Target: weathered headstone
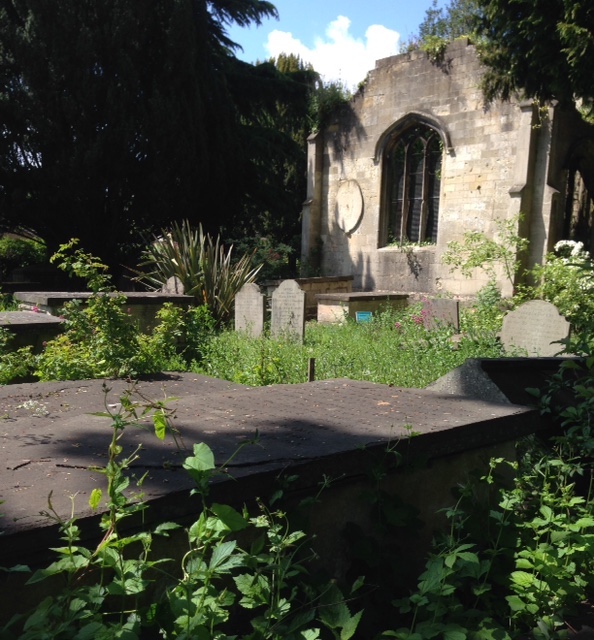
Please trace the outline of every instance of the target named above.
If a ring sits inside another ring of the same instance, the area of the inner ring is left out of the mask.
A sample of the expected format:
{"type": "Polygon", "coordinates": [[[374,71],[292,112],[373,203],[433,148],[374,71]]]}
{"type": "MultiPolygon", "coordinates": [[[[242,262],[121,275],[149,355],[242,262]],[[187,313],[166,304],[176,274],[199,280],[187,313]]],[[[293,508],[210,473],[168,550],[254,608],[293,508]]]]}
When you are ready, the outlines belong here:
{"type": "Polygon", "coordinates": [[[260,292],[260,288],[254,283],[248,283],[242,287],[235,297],[235,330],[244,332],[253,337],[258,337],[262,334],[264,325],[265,305],[265,296],[260,292]]]}
{"type": "Polygon", "coordinates": [[[302,340],[304,334],[305,312],[305,293],[299,286],[295,280],[284,280],[272,294],[271,336],[276,337],[287,335],[302,340]]]}
{"type": "Polygon", "coordinates": [[[458,332],[460,327],[459,316],[459,301],[445,298],[435,298],[433,299],[425,299],[422,303],[422,311],[423,323],[426,329],[434,329],[442,325],[451,325],[458,332]]]}
{"type": "Polygon", "coordinates": [[[562,316],[554,305],[548,302],[540,300],[535,300],[525,303],[516,309],[506,314],[504,318],[500,339],[506,351],[511,352],[525,352],[532,357],[548,357],[558,355],[565,350],[560,341],[568,338],[570,333],[570,323],[562,316]]]}
{"type": "Polygon", "coordinates": [[[169,294],[183,294],[185,293],[183,284],[179,278],[175,276],[170,276],[167,280],[163,286],[161,292],[169,294]]]}

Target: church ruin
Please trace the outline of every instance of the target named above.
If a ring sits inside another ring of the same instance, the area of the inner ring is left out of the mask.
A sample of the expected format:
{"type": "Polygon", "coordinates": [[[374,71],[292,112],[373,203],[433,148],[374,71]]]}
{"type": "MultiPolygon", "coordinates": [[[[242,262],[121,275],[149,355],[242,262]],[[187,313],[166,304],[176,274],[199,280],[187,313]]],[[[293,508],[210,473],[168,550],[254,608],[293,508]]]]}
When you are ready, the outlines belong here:
{"type": "MultiPolygon", "coordinates": [[[[331,124],[308,139],[308,193],[303,212],[302,261],[304,275],[353,276],[355,290],[367,291],[448,292],[455,295],[471,295],[487,282],[482,271],[469,280],[440,261],[451,240],[461,240],[465,231],[477,230],[496,237],[498,222],[522,216],[518,231],[531,242],[526,266],[541,262],[559,239],[583,240],[586,249],[594,249],[594,231],[591,196],[594,191],[594,127],[587,125],[576,112],[552,105],[543,110],[530,101],[501,102],[485,105],[480,86],[482,70],[475,47],[467,39],[451,43],[439,61],[431,61],[425,52],[417,51],[379,60],[351,102],[337,111],[331,124]]],[[[511,284],[502,273],[498,283],[505,295],[511,294],[511,284]]]]}

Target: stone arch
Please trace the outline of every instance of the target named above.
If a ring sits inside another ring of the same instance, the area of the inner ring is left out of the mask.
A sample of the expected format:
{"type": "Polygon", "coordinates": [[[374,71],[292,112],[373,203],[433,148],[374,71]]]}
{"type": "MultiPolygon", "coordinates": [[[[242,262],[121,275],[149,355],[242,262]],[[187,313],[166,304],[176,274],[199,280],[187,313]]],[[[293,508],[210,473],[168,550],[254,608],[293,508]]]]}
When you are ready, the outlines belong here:
{"type": "Polygon", "coordinates": [[[419,124],[424,125],[435,130],[440,136],[444,150],[449,154],[453,153],[453,149],[449,133],[443,123],[436,118],[428,114],[418,111],[413,111],[408,113],[394,123],[384,131],[378,140],[375,147],[374,158],[375,165],[381,162],[384,151],[386,146],[394,136],[398,135],[410,127],[419,124]]]}

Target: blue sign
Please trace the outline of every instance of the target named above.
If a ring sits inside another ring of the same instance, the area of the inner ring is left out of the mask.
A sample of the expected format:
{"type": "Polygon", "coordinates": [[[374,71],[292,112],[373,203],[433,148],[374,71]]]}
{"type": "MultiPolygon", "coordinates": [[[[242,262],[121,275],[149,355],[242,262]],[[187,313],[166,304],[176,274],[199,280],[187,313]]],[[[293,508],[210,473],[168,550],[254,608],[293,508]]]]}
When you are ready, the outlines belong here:
{"type": "Polygon", "coordinates": [[[355,314],[357,323],[367,323],[371,322],[372,318],[372,314],[373,315],[371,311],[356,311],[355,314]]]}

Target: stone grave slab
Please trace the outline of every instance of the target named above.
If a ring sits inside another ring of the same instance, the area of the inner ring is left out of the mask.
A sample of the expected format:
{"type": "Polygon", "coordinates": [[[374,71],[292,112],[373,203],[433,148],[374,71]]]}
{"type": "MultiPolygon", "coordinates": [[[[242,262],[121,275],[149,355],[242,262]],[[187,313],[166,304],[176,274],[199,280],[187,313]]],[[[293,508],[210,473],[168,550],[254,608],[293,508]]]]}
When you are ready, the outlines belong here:
{"type": "Polygon", "coordinates": [[[261,293],[259,286],[254,283],[248,283],[242,287],[235,297],[235,330],[246,333],[252,337],[258,337],[262,335],[264,326],[265,308],[265,295],[261,293]]]}
{"type": "Polygon", "coordinates": [[[444,325],[450,325],[458,332],[460,327],[459,312],[459,301],[445,298],[435,298],[433,299],[424,299],[422,303],[423,321],[425,328],[429,330],[437,328],[444,325]]]}
{"type": "Polygon", "coordinates": [[[284,280],[272,294],[271,334],[273,337],[290,336],[296,339],[303,340],[305,320],[305,293],[299,286],[295,280],[284,280]]]}
{"type": "Polygon", "coordinates": [[[162,286],[161,292],[167,294],[185,294],[185,289],[183,284],[179,278],[175,276],[172,276],[167,279],[166,283],[162,286]]]}
{"type": "Polygon", "coordinates": [[[542,300],[535,300],[525,303],[516,309],[506,314],[504,318],[500,339],[507,352],[526,352],[528,356],[537,357],[547,357],[560,355],[564,350],[564,346],[558,342],[567,339],[570,333],[570,323],[562,316],[554,305],[542,300]]]}

